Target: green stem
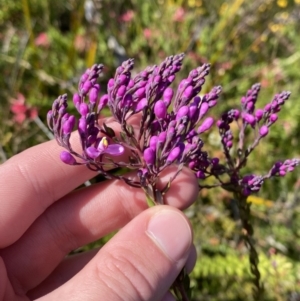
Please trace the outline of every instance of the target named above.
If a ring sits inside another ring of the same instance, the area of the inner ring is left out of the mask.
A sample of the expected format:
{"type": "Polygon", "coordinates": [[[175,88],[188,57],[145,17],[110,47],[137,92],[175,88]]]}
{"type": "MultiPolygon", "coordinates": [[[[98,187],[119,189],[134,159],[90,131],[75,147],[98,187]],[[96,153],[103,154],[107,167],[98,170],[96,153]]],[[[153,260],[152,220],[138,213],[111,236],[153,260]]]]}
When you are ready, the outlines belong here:
{"type": "Polygon", "coordinates": [[[240,213],[240,218],[242,223],[243,231],[242,237],[245,243],[249,250],[250,269],[253,276],[253,282],[254,286],[253,295],[256,301],[263,300],[264,289],[260,281],[260,273],[258,268],[259,260],[257,251],[255,247],[255,243],[253,237],[254,232],[251,221],[250,203],[247,202],[247,198],[240,193],[235,193],[235,197],[238,202],[239,209],[240,213]]]}
{"type": "Polygon", "coordinates": [[[22,0],[22,7],[24,16],[25,26],[27,31],[29,35],[29,38],[31,46],[34,46],[34,38],[32,29],[31,18],[30,12],[29,5],[27,0],[22,0]]]}

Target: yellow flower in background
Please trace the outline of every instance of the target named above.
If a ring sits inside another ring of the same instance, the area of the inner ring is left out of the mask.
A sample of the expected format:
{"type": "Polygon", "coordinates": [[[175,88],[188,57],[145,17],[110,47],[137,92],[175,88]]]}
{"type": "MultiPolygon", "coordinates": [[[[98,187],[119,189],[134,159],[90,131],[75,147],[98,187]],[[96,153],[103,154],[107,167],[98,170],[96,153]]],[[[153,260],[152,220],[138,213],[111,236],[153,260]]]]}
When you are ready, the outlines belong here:
{"type": "Polygon", "coordinates": [[[281,26],[279,24],[271,23],[270,23],[268,27],[269,27],[270,30],[274,33],[274,32],[278,32],[280,30],[281,26]]]}
{"type": "Polygon", "coordinates": [[[280,19],[284,20],[284,21],[288,20],[289,16],[289,13],[287,12],[283,12],[279,14],[278,14],[280,19]]]}
{"type": "Polygon", "coordinates": [[[300,4],[300,0],[294,0],[295,4],[298,4],[296,5],[300,4]]]}
{"type": "Polygon", "coordinates": [[[272,207],[274,206],[274,202],[273,201],[262,198],[252,195],[251,195],[247,198],[247,202],[250,203],[261,206],[268,207],[272,207]]]}
{"type": "Polygon", "coordinates": [[[192,8],[197,7],[203,6],[202,5],[202,0],[188,0],[188,6],[192,8]]]}
{"type": "Polygon", "coordinates": [[[286,0],[277,0],[277,5],[282,8],[283,8],[287,7],[288,3],[288,1],[286,0]]]}

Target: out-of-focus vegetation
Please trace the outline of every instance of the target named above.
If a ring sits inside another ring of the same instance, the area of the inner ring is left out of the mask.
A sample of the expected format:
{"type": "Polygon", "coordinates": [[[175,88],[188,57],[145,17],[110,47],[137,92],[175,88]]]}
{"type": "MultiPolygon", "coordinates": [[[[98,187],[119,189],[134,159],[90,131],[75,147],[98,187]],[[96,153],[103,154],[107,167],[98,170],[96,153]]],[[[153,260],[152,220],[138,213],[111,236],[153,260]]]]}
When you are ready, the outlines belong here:
{"type": "MultiPolygon", "coordinates": [[[[185,51],[186,57],[181,76],[186,76],[189,70],[204,62],[210,62],[213,68],[204,89],[208,90],[214,85],[223,85],[223,92],[220,103],[214,110],[216,116],[226,109],[238,106],[240,97],[256,82],[263,84],[258,104],[262,106],[271,99],[274,94],[282,90],[290,90],[292,94],[270,134],[251,157],[245,172],[250,171],[258,174],[267,171],[276,160],[300,156],[300,134],[300,0],[227,0],[154,0],[150,1],[136,0],[113,1],[107,0],[84,0],[49,1],[27,0],[18,1],[0,0],[0,162],[27,148],[51,137],[43,126],[46,114],[55,98],[61,93],[73,93],[76,89],[76,82],[85,68],[96,62],[105,64],[105,73],[101,80],[103,88],[116,67],[125,59],[131,57],[135,58],[136,70],[159,62],[168,55],[185,51]]],[[[202,190],[199,202],[186,211],[193,222],[195,230],[195,241],[199,256],[192,278],[194,293],[193,300],[252,300],[249,268],[247,251],[240,237],[239,222],[236,218],[234,201],[229,193],[219,190],[202,190]]],[[[261,260],[260,268],[266,292],[265,300],[300,300],[300,225],[299,170],[292,175],[266,183],[260,196],[248,198],[252,204],[253,221],[256,241],[261,260]]],[[[206,138],[206,148],[216,156],[222,157],[217,132],[212,132],[206,138]]]]}

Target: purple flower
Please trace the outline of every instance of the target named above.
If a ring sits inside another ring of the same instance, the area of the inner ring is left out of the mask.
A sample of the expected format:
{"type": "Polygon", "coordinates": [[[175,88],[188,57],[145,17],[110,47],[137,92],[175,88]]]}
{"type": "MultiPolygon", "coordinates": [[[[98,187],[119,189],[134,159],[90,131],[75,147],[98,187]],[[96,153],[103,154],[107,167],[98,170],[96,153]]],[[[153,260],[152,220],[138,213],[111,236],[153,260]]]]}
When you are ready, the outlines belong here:
{"type": "Polygon", "coordinates": [[[118,144],[109,144],[107,139],[106,137],[102,137],[99,142],[97,146],[98,147],[92,146],[88,147],[86,150],[87,155],[91,158],[94,159],[98,158],[101,154],[108,154],[112,156],[118,156],[123,154],[125,149],[124,148],[122,145],[118,144]]]}

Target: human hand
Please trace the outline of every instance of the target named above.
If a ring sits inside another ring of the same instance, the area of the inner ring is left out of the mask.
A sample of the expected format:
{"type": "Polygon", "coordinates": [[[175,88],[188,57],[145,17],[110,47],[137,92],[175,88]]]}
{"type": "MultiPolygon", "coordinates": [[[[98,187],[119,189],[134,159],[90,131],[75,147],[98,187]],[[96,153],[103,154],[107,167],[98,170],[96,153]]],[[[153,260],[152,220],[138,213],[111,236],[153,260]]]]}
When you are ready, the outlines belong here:
{"type": "MultiPolygon", "coordinates": [[[[165,301],[175,300],[168,290],[185,264],[189,270],[195,259],[195,250],[192,244],[192,237],[190,225],[179,209],[184,209],[196,199],[198,190],[196,178],[187,170],[183,170],[173,182],[166,196],[166,202],[171,206],[157,206],[147,209],[144,193],[141,189],[133,188],[121,181],[111,180],[73,191],[77,187],[96,174],[83,166],[70,167],[59,160],[61,149],[55,141],[49,141],[18,154],[0,166],[0,300],[8,301],[37,299],[42,300],[150,300],[165,301]],[[122,229],[101,249],[66,257],[70,251],[96,240],[117,229],[122,229]]],[[[169,178],[166,173],[161,179],[161,188],[167,183],[169,178]]],[[[77,140],[75,135],[71,140],[77,140]]]]}

